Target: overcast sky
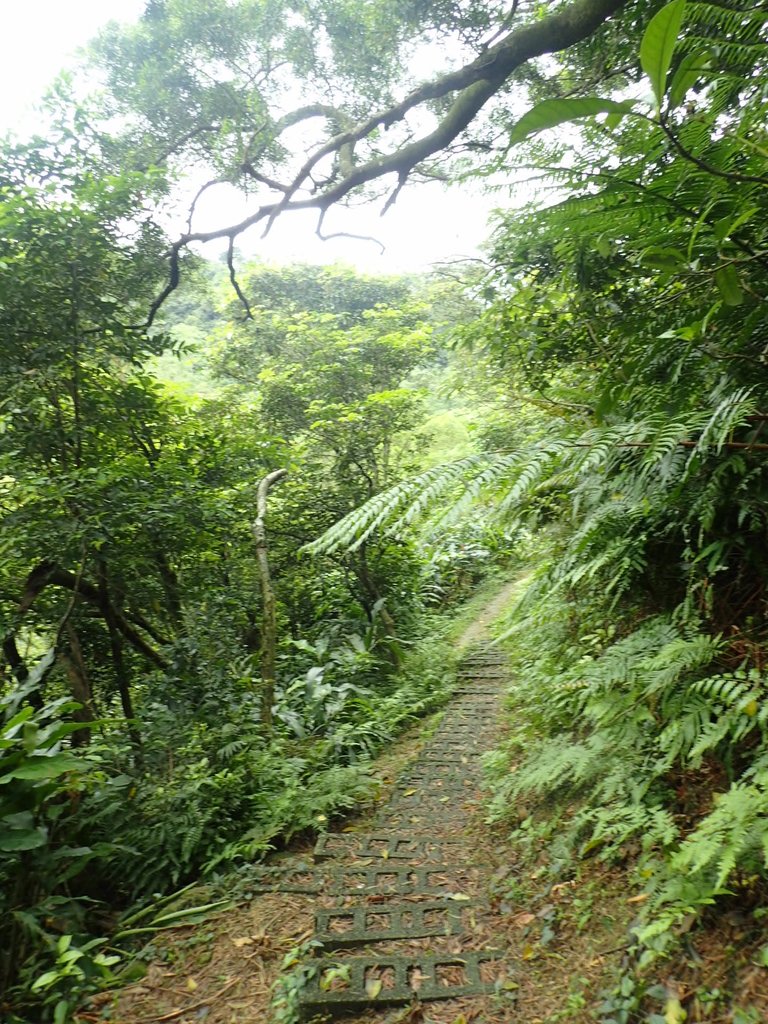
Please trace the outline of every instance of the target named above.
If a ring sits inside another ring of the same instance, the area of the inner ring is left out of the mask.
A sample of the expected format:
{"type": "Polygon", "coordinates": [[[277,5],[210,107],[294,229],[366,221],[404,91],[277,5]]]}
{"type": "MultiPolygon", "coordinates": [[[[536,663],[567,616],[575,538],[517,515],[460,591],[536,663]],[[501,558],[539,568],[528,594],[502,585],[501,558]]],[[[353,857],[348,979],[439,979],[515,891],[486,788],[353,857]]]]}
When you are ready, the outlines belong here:
{"type": "MultiPolygon", "coordinates": [[[[437,184],[405,189],[395,206],[381,219],[375,207],[333,211],[326,219],[325,232],[343,231],[376,236],[387,247],[383,255],[375,244],[341,239],[322,243],[314,234],[315,216],[296,214],[280,219],[267,240],[260,240],[258,227],[241,239],[241,249],[270,261],[349,262],[369,272],[421,269],[433,261],[474,254],[487,234],[486,221],[492,202],[478,194],[469,194],[467,187],[448,190],[437,184]]],[[[34,105],[56,74],[73,59],[76,52],[109,20],[134,21],[144,8],[144,0],[16,0],[3,6],[3,33],[0,46],[0,132],[10,130],[23,135],[35,127],[34,105]]],[[[235,203],[222,199],[219,207],[204,211],[210,227],[239,218],[241,211],[235,203]]]]}

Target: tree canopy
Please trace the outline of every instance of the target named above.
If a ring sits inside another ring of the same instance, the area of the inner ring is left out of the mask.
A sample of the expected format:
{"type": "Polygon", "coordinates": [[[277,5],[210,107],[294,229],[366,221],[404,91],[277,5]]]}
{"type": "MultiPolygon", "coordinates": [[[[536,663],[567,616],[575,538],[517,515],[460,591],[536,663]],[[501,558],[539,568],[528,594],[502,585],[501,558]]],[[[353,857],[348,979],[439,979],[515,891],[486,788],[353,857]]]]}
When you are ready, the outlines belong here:
{"type": "Polygon", "coordinates": [[[476,172],[501,148],[531,100],[544,95],[574,95],[604,81],[620,85],[638,76],[635,40],[649,13],[648,5],[616,0],[576,0],[543,7],[533,2],[514,3],[508,11],[487,5],[401,4],[395,9],[379,0],[351,6],[334,3],[195,3],[160,0],[150,4],[138,25],[106,30],[92,47],[92,62],[104,77],[106,89],[85,127],[103,141],[99,124],[122,124],[117,136],[111,133],[106,149],[111,162],[176,171],[196,167],[203,181],[188,205],[185,225],[171,245],[170,289],[176,285],[180,253],[192,243],[225,239],[231,246],[243,231],[260,223],[267,232],[277,216],[295,210],[316,209],[321,237],[326,213],[336,204],[385,193],[384,213],[406,183],[476,172]],[[238,222],[203,231],[196,228],[195,211],[204,193],[232,184],[250,196],[254,211],[238,222]],[[569,72],[547,62],[548,56],[568,52],[569,72]],[[436,69],[425,79],[423,66],[436,69]]]}
{"type": "Polygon", "coordinates": [[[767,219],[766,12],[751,1],[520,0],[507,6],[443,0],[150,0],[136,25],[108,27],[92,45],[82,76],[62,79],[48,101],[54,119],[40,138],[4,143],[0,185],[0,520],[0,980],[18,1020],[68,1020],[84,993],[118,983],[113,957],[127,956],[137,917],[150,933],[165,926],[157,894],[256,858],[371,794],[370,761],[407,721],[438,706],[450,688],[435,610],[449,610],[490,569],[525,560],[531,584],[508,624],[520,725],[492,760],[493,812],[509,826],[524,801],[519,848],[568,873],[583,855],[622,865],[641,892],[630,952],[608,1019],[632,1022],[648,1005],[647,971],[727,898],[758,920],[765,915],[768,717],[766,694],[767,219]],[[499,210],[485,256],[432,278],[364,276],[343,267],[278,267],[237,254],[241,234],[297,210],[316,209],[319,234],[334,206],[379,200],[386,212],[405,186],[474,177],[502,194],[524,178],[532,201],[499,210]],[[199,231],[198,212],[210,193],[234,186],[250,199],[241,221],[199,231]],[[226,240],[223,260],[206,264],[198,243],[226,240]],[[539,826],[528,805],[559,815],[539,826]],[[111,941],[102,922],[122,916],[111,941]]]}

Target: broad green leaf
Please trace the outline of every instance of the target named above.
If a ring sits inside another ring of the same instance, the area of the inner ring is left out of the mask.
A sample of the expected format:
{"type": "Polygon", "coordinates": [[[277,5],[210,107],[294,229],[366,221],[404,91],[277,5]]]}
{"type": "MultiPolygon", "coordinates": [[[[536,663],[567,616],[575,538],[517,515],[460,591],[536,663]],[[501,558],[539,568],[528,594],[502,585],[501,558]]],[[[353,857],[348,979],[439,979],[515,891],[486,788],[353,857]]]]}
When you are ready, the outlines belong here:
{"type": "Polygon", "coordinates": [[[34,714],[34,710],[31,706],[27,706],[20,711],[17,715],[10,719],[4,727],[2,734],[4,738],[11,739],[29,718],[34,714]]]}
{"type": "Polygon", "coordinates": [[[743,300],[743,293],[740,284],[738,275],[732,264],[719,269],[715,274],[715,281],[725,303],[730,306],[736,306],[741,304],[743,300]]]}
{"type": "Polygon", "coordinates": [[[686,55],[681,61],[672,78],[669,89],[668,98],[669,109],[675,109],[683,100],[687,93],[710,67],[710,58],[706,52],[697,51],[686,55]]]}
{"type": "Polygon", "coordinates": [[[32,669],[29,673],[27,684],[31,686],[37,685],[46,675],[56,660],[56,652],[55,648],[51,648],[32,669]]]}
{"type": "Polygon", "coordinates": [[[227,899],[223,899],[214,902],[176,911],[172,911],[167,914],[157,917],[151,922],[152,926],[164,926],[184,919],[188,917],[208,914],[229,906],[231,902],[227,899]]]}
{"type": "Polygon", "coordinates": [[[682,1006],[678,998],[669,998],[666,1004],[664,1018],[665,1024],[683,1024],[687,1019],[687,1013],[682,1006]]]}
{"type": "Polygon", "coordinates": [[[46,972],[38,977],[32,984],[31,991],[37,991],[50,986],[56,982],[60,977],[59,972],[54,970],[46,972]]]}
{"type": "Polygon", "coordinates": [[[36,849],[44,846],[47,840],[47,833],[42,827],[33,829],[14,830],[0,834],[0,852],[12,852],[36,849]]]}
{"type": "Polygon", "coordinates": [[[509,141],[513,144],[521,142],[528,136],[573,120],[602,113],[623,115],[633,110],[633,103],[629,101],[620,102],[598,97],[586,97],[582,98],[548,99],[538,104],[524,115],[515,125],[510,134],[509,141]]]}
{"type": "Polygon", "coordinates": [[[70,1006],[68,1002],[64,1000],[60,1000],[56,1005],[54,1012],[54,1024],[66,1024],[67,1019],[69,1014],[70,1006]]]}
{"type": "Polygon", "coordinates": [[[685,6],[685,0],[673,0],[653,16],[646,29],[640,47],[640,60],[643,70],[650,80],[657,103],[657,110],[661,107],[662,100],[666,91],[666,79],[682,22],[685,6]]]}
{"type": "Polygon", "coordinates": [[[595,240],[595,247],[599,255],[604,258],[610,257],[612,250],[610,241],[603,233],[595,240]]]}
{"type": "Polygon", "coordinates": [[[35,827],[35,819],[33,814],[29,810],[5,815],[0,818],[0,828],[4,829],[30,829],[35,827]]]}
{"type": "Polygon", "coordinates": [[[741,226],[749,221],[759,212],[759,207],[751,206],[734,218],[732,215],[721,218],[714,226],[714,232],[717,239],[721,242],[736,231],[741,226]]]}
{"type": "Polygon", "coordinates": [[[86,762],[67,753],[61,753],[50,756],[34,756],[29,758],[17,768],[8,773],[0,779],[0,784],[7,782],[12,779],[36,780],[57,777],[65,772],[82,768],[86,766],[86,762]]]}
{"type": "Polygon", "coordinates": [[[688,264],[685,255],[678,249],[670,247],[650,246],[640,254],[641,264],[670,272],[675,272],[680,270],[688,264]]]}
{"type": "Polygon", "coordinates": [[[365,984],[365,991],[369,998],[374,999],[378,997],[382,990],[383,984],[381,980],[369,978],[365,984]]]}

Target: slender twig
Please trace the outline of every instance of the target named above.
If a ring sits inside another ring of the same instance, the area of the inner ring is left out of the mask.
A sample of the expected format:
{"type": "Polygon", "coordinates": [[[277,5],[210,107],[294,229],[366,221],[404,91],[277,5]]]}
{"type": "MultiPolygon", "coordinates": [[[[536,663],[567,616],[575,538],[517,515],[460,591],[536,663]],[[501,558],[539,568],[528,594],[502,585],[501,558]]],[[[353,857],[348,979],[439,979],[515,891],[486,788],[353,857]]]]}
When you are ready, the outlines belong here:
{"type": "Polygon", "coordinates": [[[717,177],[736,182],[747,182],[768,186],[768,178],[756,175],[743,174],[735,171],[725,171],[707,162],[690,151],[683,145],[662,116],[657,122],[666,136],[683,158],[692,163],[707,173],[717,177]]]}
{"type": "Polygon", "coordinates": [[[315,233],[318,238],[322,241],[328,241],[337,238],[346,238],[361,241],[371,242],[378,246],[382,255],[386,250],[385,245],[378,239],[372,236],[362,235],[345,232],[333,232],[329,234],[324,234],[322,230],[323,223],[327,210],[322,210],[319,217],[315,233]]]}
{"type": "Polygon", "coordinates": [[[239,299],[245,310],[245,319],[254,320],[253,313],[250,305],[238,282],[234,262],[234,253],[235,235],[229,237],[227,256],[227,263],[230,281],[239,299]]]}
{"type": "Polygon", "coordinates": [[[195,196],[190,206],[187,221],[187,233],[192,233],[192,222],[198,202],[202,196],[208,189],[220,184],[226,184],[230,183],[229,179],[223,177],[219,177],[208,181],[201,187],[195,196]]]}
{"type": "Polygon", "coordinates": [[[160,1016],[156,1016],[134,1020],[131,1024],[162,1024],[165,1022],[170,1021],[216,1002],[225,994],[240,983],[241,979],[237,976],[217,992],[196,1003],[160,1016]]]}

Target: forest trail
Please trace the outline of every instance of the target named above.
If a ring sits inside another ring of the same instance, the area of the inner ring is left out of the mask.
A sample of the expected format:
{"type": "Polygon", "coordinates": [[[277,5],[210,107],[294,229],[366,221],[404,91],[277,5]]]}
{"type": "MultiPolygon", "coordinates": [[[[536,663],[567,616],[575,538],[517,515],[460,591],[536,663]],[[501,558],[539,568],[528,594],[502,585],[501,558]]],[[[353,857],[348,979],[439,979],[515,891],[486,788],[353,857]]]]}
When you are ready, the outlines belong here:
{"type": "Polygon", "coordinates": [[[298,1018],[320,1022],[342,1015],[347,1024],[470,1024],[502,1024],[521,1019],[514,1005],[519,987],[509,953],[508,926],[491,891],[509,878],[512,869],[484,823],[481,757],[499,741],[501,702],[508,676],[502,655],[485,642],[489,624],[499,616],[520,580],[505,585],[456,641],[465,653],[458,669],[457,687],[433,734],[414,750],[407,740],[400,745],[411,758],[395,779],[387,799],[368,818],[348,822],[338,831],[322,835],[314,846],[271,859],[269,865],[248,865],[226,889],[237,905],[217,918],[172,940],[151,965],[142,983],[126,988],[112,1004],[110,1019],[117,1024],[171,1020],[212,1024],[287,1024],[298,1018]],[[278,977],[285,1001],[282,1010],[270,1004],[278,977]]]}
{"type": "Polygon", "coordinates": [[[505,1020],[498,994],[515,988],[486,894],[496,866],[472,829],[481,802],[481,756],[497,739],[499,700],[507,677],[502,656],[488,648],[478,648],[463,660],[454,696],[433,736],[398,782],[367,833],[343,832],[322,836],[314,849],[315,867],[305,875],[327,905],[316,911],[313,940],[321,944],[322,955],[300,999],[305,1018],[358,1010],[360,1024],[396,1019],[444,1024],[463,1019],[505,1020]],[[385,1014],[392,1007],[406,1006],[405,1016],[385,1014]]]}
{"type": "Polygon", "coordinates": [[[461,652],[474,644],[479,644],[487,641],[489,628],[508,608],[517,594],[521,591],[528,576],[515,578],[506,583],[498,593],[488,601],[476,618],[469,624],[456,641],[456,646],[461,652]]]}

